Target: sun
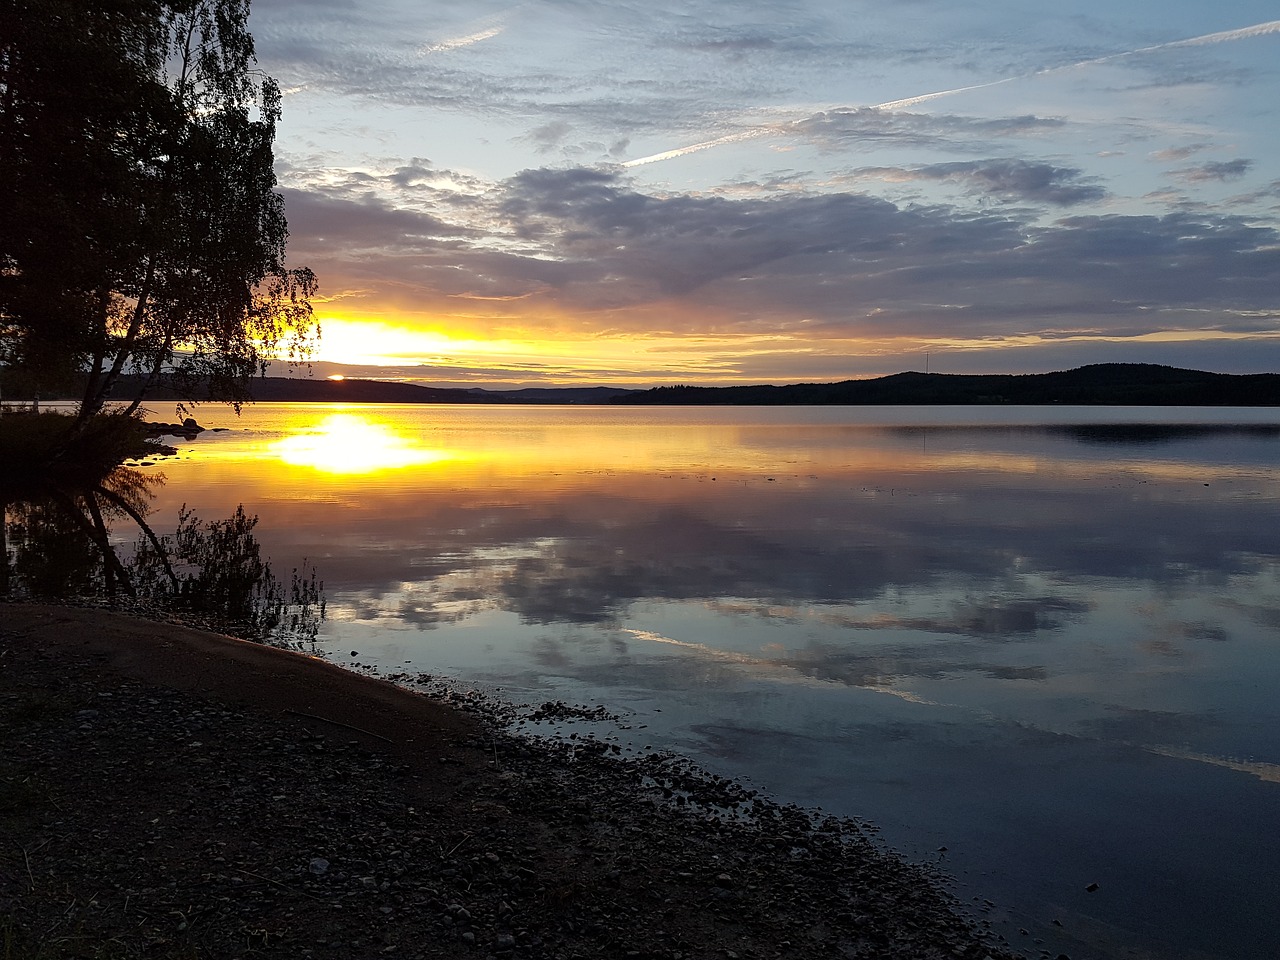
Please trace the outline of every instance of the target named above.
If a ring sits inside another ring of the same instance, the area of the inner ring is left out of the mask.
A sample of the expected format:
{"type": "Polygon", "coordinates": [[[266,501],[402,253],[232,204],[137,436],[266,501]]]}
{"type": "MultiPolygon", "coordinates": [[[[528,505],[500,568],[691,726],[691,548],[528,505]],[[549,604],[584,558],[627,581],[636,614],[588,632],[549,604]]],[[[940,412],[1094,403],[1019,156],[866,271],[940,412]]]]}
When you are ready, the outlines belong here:
{"type": "Polygon", "coordinates": [[[370,417],[347,413],[331,415],[299,432],[273,442],[270,449],[283,462],[334,474],[369,474],[382,471],[437,464],[458,459],[458,454],[449,451],[422,447],[413,439],[370,417]]]}

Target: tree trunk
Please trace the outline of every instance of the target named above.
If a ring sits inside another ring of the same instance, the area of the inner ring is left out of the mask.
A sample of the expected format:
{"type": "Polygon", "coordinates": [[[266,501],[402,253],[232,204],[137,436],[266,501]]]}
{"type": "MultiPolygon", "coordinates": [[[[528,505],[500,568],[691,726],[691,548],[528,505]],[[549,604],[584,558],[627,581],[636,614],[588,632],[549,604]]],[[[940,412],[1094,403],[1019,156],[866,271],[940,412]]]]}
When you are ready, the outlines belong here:
{"type": "Polygon", "coordinates": [[[141,291],[126,334],[117,348],[115,358],[111,368],[105,375],[92,399],[82,405],[77,421],[72,430],[72,437],[82,431],[89,420],[100,412],[123,370],[125,362],[132,354],[132,348],[141,329],[154,277],[155,265],[153,256],[149,262],[141,291]]]}

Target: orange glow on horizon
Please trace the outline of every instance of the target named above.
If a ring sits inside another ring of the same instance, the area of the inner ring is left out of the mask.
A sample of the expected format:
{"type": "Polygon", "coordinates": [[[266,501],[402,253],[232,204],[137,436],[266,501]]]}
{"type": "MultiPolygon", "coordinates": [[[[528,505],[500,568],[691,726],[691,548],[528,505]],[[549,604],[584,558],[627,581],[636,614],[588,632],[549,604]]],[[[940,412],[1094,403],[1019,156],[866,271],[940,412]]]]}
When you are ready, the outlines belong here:
{"type": "Polygon", "coordinates": [[[748,332],[719,332],[714,317],[681,317],[675,314],[630,317],[623,323],[591,332],[583,320],[503,317],[403,317],[330,314],[320,318],[322,334],[313,360],[358,366],[396,368],[395,378],[518,385],[642,387],[680,383],[710,386],[771,383],[826,382],[873,377],[910,370],[924,370],[926,353],[933,357],[933,372],[975,372],[967,360],[964,370],[948,369],[947,356],[1027,350],[1047,344],[1178,342],[1230,338],[1176,330],[1118,339],[1095,331],[979,338],[927,337],[921,334],[848,336],[830,328],[818,331],[794,323],[748,332]],[[420,378],[410,370],[423,367],[420,378]]]}
{"type": "MultiPolygon", "coordinates": [[[[484,379],[516,382],[535,380],[551,385],[650,385],[678,382],[709,384],[761,382],[743,373],[741,362],[762,356],[807,357],[821,352],[820,344],[780,333],[676,335],[666,330],[636,333],[617,331],[596,334],[574,331],[531,329],[527,335],[484,338],[380,320],[329,316],[321,318],[323,334],[313,360],[354,365],[394,368],[421,366],[431,368],[432,379],[448,379],[450,370],[456,369],[458,379],[472,379],[477,373],[484,379]]],[[[864,344],[854,344],[854,351],[864,356],[876,353],[864,344]]],[[[855,375],[853,371],[837,371],[839,380],[855,375]]],[[[839,352],[844,353],[849,341],[836,341],[839,352]]]]}

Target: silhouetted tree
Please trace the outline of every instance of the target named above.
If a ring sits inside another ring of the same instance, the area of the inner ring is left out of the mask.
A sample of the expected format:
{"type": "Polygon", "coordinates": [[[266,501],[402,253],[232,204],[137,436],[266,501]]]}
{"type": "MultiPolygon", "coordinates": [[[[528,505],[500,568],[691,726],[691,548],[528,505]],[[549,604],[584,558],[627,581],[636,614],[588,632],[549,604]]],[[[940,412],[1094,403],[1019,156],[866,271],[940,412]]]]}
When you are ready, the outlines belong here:
{"type": "Polygon", "coordinates": [[[309,270],[284,268],[287,225],[274,174],[272,146],[281,103],[277,84],[256,69],[252,37],[247,30],[248,0],[9,0],[0,16],[0,360],[9,366],[9,379],[56,388],[75,375],[83,381],[82,419],[99,412],[123,373],[143,374],[135,405],[160,375],[192,398],[208,396],[239,404],[274,350],[299,359],[318,335],[309,304],[316,280],[309,270]]]}

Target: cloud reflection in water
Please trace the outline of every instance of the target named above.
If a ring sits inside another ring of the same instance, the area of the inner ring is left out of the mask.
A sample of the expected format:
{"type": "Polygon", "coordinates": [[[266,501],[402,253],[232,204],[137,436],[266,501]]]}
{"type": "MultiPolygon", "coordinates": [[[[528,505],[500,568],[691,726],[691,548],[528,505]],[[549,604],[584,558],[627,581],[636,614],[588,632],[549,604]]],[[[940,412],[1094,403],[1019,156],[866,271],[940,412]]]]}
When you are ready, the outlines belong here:
{"type": "MultiPolygon", "coordinates": [[[[274,556],[313,557],[327,581],[334,649],[500,687],[505,695],[593,700],[644,718],[648,736],[803,801],[872,817],[900,835],[950,847],[984,878],[1008,877],[1003,898],[1041,897],[1035,916],[1070,898],[1062,878],[1105,871],[1113,900],[1081,903],[1108,924],[1190,934],[1205,927],[1203,888],[1239,891],[1232,929],[1249,929],[1248,893],[1274,880],[1280,721],[1272,692],[1280,686],[1280,544],[1273,535],[1280,509],[1275,430],[1104,430],[1019,426],[889,429],[852,423],[863,411],[450,410],[378,410],[377,417],[411,449],[454,452],[449,457],[353,475],[290,465],[251,443],[215,437],[195,470],[174,463],[172,491],[197,506],[231,495],[257,504],[263,540],[274,556]]],[[[285,432],[266,410],[250,425],[263,444],[285,432]]]]}

